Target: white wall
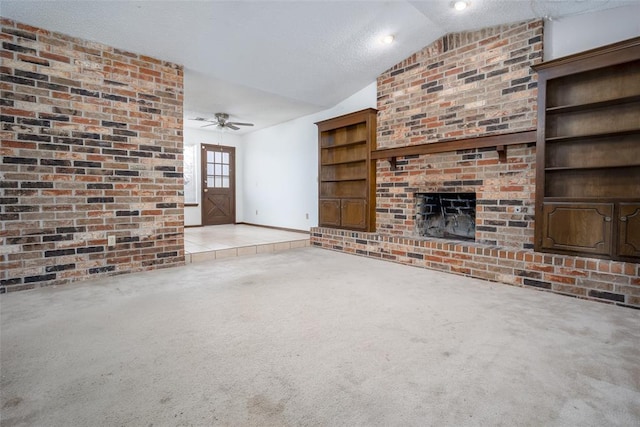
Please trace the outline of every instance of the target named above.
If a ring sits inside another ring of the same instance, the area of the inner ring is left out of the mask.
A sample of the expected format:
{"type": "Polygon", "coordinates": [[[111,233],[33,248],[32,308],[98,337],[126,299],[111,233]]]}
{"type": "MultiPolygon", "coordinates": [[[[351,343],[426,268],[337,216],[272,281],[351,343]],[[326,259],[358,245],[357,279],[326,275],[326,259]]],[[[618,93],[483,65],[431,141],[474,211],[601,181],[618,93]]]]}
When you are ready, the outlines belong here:
{"type": "Polygon", "coordinates": [[[318,136],[316,122],[367,108],[375,108],[377,100],[376,82],[374,82],[334,107],[316,114],[306,116],[275,126],[248,134],[243,137],[244,153],[243,173],[244,183],[243,203],[244,207],[243,221],[248,223],[296,229],[307,231],[318,224],[318,136]]]}
{"type": "Polygon", "coordinates": [[[594,13],[587,13],[575,16],[545,22],[544,49],[544,59],[548,60],[580,52],[601,46],[640,36],[640,2],[636,5],[616,8],[594,13]]]}
{"type": "MultiPolygon", "coordinates": [[[[236,147],[236,221],[241,223],[243,216],[243,202],[242,198],[244,181],[243,180],[243,147],[242,138],[229,132],[219,132],[188,128],[184,128],[184,146],[200,145],[201,143],[236,147]]],[[[185,226],[201,225],[201,188],[200,184],[202,181],[200,167],[200,159],[201,150],[196,150],[196,175],[195,179],[198,184],[197,201],[198,207],[185,207],[185,226]]]]}

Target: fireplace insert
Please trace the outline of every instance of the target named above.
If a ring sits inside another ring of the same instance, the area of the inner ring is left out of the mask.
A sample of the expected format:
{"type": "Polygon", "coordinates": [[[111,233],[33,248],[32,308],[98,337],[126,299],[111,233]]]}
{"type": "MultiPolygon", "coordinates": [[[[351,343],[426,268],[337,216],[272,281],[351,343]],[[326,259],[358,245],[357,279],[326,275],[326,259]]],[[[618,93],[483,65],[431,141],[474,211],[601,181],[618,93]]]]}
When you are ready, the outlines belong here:
{"type": "Polygon", "coordinates": [[[475,241],[476,193],[416,193],[416,230],[418,235],[426,237],[453,238],[458,240],[475,241]]]}

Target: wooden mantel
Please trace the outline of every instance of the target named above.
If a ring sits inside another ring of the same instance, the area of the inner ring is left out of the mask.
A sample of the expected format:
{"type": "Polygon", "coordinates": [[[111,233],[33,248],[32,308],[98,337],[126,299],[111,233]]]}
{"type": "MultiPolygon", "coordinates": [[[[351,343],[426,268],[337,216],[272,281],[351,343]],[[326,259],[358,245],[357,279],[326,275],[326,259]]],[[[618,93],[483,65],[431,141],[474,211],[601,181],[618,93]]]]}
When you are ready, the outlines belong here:
{"type": "Polygon", "coordinates": [[[506,161],[506,146],[511,145],[534,143],[536,142],[536,131],[521,132],[505,134],[485,136],[454,140],[421,144],[403,147],[375,150],[371,152],[371,159],[388,159],[391,164],[392,170],[395,170],[396,157],[439,153],[480,148],[495,147],[499,155],[500,161],[506,161]]]}

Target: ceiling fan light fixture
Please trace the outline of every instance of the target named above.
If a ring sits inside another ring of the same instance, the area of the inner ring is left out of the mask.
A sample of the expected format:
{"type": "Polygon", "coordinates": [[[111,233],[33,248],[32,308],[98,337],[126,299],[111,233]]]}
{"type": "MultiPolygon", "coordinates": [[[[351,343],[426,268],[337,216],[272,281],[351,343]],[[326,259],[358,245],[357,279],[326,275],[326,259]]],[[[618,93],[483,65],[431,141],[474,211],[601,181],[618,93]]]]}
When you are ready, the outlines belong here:
{"type": "Polygon", "coordinates": [[[458,11],[461,11],[465,9],[469,6],[469,2],[460,0],[458,1],[457,1],[453,4],[453,8],[458,11]]]}
{"type": "Polygon", "coordinates": [[[254,126],[254,123],[245,123],[230,121],[228,113],[217,113],[214,115],[215,119],[208,119],[200,117],[196,117],[192,120],[208,122],[209,123],[201,127],[206,127],[215,126],[215,128],[224,131],[228,129],[237,130],[241,129],[237,126],[254,126]]]}

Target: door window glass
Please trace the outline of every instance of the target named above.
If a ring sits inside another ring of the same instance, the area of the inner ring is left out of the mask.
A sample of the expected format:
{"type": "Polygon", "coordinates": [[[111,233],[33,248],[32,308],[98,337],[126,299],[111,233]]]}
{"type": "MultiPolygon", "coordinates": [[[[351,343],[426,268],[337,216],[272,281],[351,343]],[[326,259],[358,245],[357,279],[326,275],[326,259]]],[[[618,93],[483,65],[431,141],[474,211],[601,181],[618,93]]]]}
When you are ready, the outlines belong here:
{"type": "Polygon", "coordinates": [[[215,152],[207,151],[207,186],[210,188],[230,188],[230,182],[229,178],[230,172],[229,159],[230,161],[229,153],[225,152],[215,152]]]}

